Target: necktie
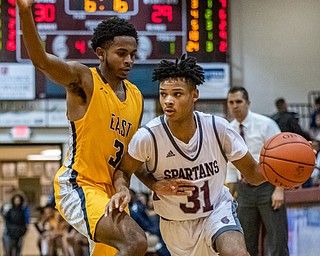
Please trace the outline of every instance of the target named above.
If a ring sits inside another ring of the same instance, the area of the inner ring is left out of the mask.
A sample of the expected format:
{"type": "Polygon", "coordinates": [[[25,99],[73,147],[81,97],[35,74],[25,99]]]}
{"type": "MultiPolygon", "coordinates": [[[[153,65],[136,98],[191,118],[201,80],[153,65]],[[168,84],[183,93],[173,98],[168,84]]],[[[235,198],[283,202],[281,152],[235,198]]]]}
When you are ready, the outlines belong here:
{"type": "MultiPolygon", "coordinates": [[[[244,132],[244,128],[243,124],[240,124],[239,127],[239,133],[240,135],[243,139],[245,142],[244,132]]],[[[247,184],[248,183],[247,181],[241,173],[241,177],[240,182],[243,183],[247,184]]]]}
{"type": "Polygon", "coordinates": [[[239,127],[239,133],[244,140],[245,140],[244,133],[244,128],[243,124],[240,124],[239,127]]]}

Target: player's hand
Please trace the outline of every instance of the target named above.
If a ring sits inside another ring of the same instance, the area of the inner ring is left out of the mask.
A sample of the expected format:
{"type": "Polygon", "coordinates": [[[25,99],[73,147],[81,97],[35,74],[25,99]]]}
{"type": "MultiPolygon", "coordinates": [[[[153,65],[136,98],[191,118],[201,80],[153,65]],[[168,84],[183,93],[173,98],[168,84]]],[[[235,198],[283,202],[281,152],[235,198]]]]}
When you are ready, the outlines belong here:
{"type": "Polygon", "coordinates": [[[153,187],[154,192],[158,195],[182,195],[191,196],[193,190],[194,192],[195,188],[194,184],[190,181],[183,179],[165,179],[157,181],[153,187]]]}
{"type": "Polygon", "coordinates": [[[130,202],[131,198],[129,189],[125,187],[123,187],[120,191],[113,195],[108,203],[105,208],[105,217],[107,217],[114,209],[118,209],[120,213],[121,212],[122,212],[128,204],[130,202]]]}
{"type": "Polygon", "coordinates": [[[272,206],[274,210],[276,210],[280,208],[284,203],[284,189],[281,187],[276,187],[272,195],[272,206]]]}

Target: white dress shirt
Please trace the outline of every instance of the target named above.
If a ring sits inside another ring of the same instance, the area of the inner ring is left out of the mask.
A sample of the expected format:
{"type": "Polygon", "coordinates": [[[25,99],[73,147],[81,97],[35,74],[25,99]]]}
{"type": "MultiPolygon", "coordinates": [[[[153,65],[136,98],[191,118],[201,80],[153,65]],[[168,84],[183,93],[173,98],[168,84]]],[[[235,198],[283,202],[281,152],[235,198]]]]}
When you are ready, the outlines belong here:
{"type": "MultiPolygon", "coordinates": [[[[281,132],[276,122],[270,118],[266,116],[249,111],[248,114],[241,124],[243,125],[244,133],[244,139],[248,147],[249,152],[250,152],[255,160],[259,162],[260,151],[266,141],[273,136],[281,132]]],[[[238,181],[241,177],[240,173],[233,164],[229,162],[227,169],[226,183],[234,183],[238,181]]],[[[240,123],[235,119],[230,124],[235,130],[239,132],[239,127],[240,123]]]]}

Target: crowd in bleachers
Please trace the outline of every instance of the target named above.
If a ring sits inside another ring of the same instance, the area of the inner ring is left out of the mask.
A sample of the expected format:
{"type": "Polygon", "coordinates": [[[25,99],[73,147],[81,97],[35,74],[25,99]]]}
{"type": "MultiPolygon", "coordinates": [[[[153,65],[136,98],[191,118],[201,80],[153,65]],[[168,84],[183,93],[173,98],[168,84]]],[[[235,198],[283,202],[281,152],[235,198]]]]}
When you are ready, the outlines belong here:
{"type": "Polygon", "coordinates": [[[62,217],[56,209],[51,205],[49,204],[44,207],[38,207],[36,213],[37,219],[34,224],[39,233],[37,242],[40,253],[40,255],[57,256],[74,256],[81,255],[85,256],[89,255],[89,251],[87,238],[82,235],[69,225],[62,217]]]}

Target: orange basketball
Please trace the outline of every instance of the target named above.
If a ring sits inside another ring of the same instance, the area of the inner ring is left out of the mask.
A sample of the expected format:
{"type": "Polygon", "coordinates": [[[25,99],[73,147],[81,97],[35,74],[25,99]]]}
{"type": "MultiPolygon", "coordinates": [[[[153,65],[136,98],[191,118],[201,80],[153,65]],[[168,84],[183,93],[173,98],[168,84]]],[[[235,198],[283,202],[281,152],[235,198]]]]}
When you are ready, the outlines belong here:
{"type": "Polygon", "coordinates": [[[275,135],[266,142],[260,152],[260,164],[263,170],[263,174],[267,180],[275,186],[286,187],[296,187],[306,182],[311,175],[315,167],[315,154],[312,147],[307,140],[298,134],[287,132],[282,132],[282,133],[275,135]]]}

